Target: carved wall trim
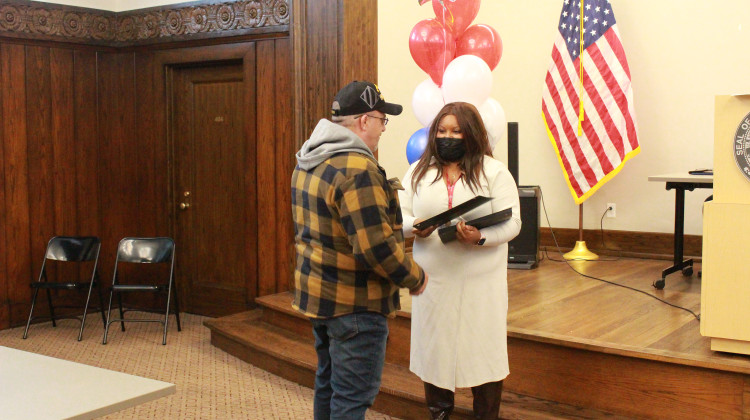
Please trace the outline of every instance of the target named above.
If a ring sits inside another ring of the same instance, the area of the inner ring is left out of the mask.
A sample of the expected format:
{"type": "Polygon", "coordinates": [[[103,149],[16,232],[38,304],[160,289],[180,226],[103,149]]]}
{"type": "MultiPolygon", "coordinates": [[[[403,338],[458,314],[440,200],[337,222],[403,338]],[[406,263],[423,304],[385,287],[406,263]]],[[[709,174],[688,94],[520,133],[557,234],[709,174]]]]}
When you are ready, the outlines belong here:
{"type": "Polygon", "coordinates": [[[196,2],[116,13],[107,11],[30,1],[10,0],[0,0],[0,36],[18,38],[112,46],[132,46],[186,40],[269,33],[288,32],[290,20],[289,0],[232,0],[220,2],[196,2]]]}

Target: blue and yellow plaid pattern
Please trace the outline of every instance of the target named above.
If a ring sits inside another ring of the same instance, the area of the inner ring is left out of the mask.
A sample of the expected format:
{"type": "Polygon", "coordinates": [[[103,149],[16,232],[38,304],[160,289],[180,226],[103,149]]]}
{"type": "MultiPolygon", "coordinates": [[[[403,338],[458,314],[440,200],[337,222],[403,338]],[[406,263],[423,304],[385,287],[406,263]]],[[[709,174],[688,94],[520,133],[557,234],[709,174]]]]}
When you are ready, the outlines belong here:
{"type": "Polygon", "coordinates": [[[400,308],[398,287],[413,289],[422,285],[425,275],[421,268],[405,253],[401,213],[396,190],[401,185],[388,180],[384,171],[372,157],[356,153],[341,153],[330,158],[308,172],[296,167],[292,177],[292,208],[295,227],[295,244],[297,259],[295,274],[295,294],[293,307],[310,318],[328,318],[356,312],[371,311],[390,315],[400,308]]]}

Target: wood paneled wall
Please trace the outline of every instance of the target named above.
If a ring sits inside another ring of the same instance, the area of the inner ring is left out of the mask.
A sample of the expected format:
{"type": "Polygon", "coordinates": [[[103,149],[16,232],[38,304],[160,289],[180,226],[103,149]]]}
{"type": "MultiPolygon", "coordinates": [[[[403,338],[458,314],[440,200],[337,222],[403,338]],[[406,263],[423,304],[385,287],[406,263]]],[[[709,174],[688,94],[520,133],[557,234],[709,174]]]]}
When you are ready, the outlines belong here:
{"type": "MultiPolygon", "coordinates": [[[[295,163],[294,154],[320,118],[327,118],[334,93],[351,79],[377,79],[377,0],[294,0],[290,15],[294,28],[290,34],[289,25],[244,32],[240,37],[227,37],[219,31],[213,40],[205,30],[197,41],[160,39],[159,45],[102,45],[102,40],[64,39],[32,33],[27,37],[20,29],[0,39],[0,329],[23,324],[28,314],[31,291],[28,284],[37,277],[47,240],[54,235],[96,235],[102,239],[100,272],[105,286],[110,284],[116,244],[124,236],[172,235],[174,211],[171,187],[167,71],[168,66],[242,59],[252,49],[255,62],[253,75],[256,94],[255,114],[245,116],[255,120],[256,167],[249,167],[257,181],[247,194],[257,199],[258,219],[246,221],[257,228],[257,240],[248,239],[247,252],[257,257],[254,278],[248,278],[248,305],[258,296],[285,291],[291,287],[294,263],[293,232],[290,216],[290,176],[295,163]]],[[[19,2],[0,0],[0,6],[10,3],[12,13],[27,13],[19,2]]],[[[286,12],[284,0],[273,0],[274,10],[286,12]]],[[[33,7],[62,7],[35,2],[33,7]]],[[[275,12],[282,24],[289,17],[275,12]]],[[[175,6],[184,12],[185,4],[175,6]]]]}
{"type": "MultiPolygon", "coordinates": [[[[255,146],[256,165],[248,166],[246,171],[252,171],[256,182],[242,199],[255,199],[260,209],[257,220],[246,220],[257,234],[257,238],[248,238],[249,253],[258,255],[248,261],[246,272],[258,273],[247,280],[251,294],[246,300],[251,303],[256,296],[287,290],[292,262],[289,181],[294,158],[291,105],[291,58],[289,37],[282,37],[244,43],[177,49],[144,53],[102,54],[100,81],[101,88],[100,113],[104,132],[117,133],[100,149],[104,160],[111,162],[112,184],[102,189],[102,202],[106,204],[101,218],[108,221],[102,232],[102,240],[115,245],[124,230],[139,235],[170,235],[174,213],[174,202],[166,169],[169,165],[168,124],[169,115],[164,100],[168,96],[164,69],[169,66],[250,59],[247,54],[254,54],[254,73],[245,76],[256,93],[256,104],[246,107],[244,118],[256,120],[255,132],[247,135],[255,146]],[[108,114],[116,115],[122,109],[131,110],[118,118],[111,118],[108,114]],[[123,90],[131,91],[133,95],[114,95],[123,90]],[[123,202],[122,197],[128,197],[130,202],[123,202]]],[[[103,265],[112,264],[106,258],[103,265]]],[[[238,228],[238,235],[246,231],[238,228]]],[[[106,255],[115,255],[113,249],[106,255]]]]}
{"type": "Polygon", "coordinates": [[[0,286],[0,329],[28,315],[29,281],[37,275],[48,239],[55,234],[75,235],[98,234],[100,227],[99,207],[98,164],[99,133],[97,122],[97,105],[96,52],[92,51],[5,43],[0,43],[0,145],[3,165],[0,176],[0,286]]]}
{"type": "Polygon", "coordinates": [[[258,120],[255,134],[257,164],[246,169],[255,173],[259,183],[247,194],[265,205],[257,222],[259,243],[248,246],[258,255],[257,277],[246,279],[253,285],[249,303],[257,296],[287,289],[291,272],[291,240],[289,178],[293,164],[294,142],[291,108],[291,43],[288,36],[241,43],[143,52],[102,52],[32,45],[0,43],[0,159],[3,164],[0,176],[0,292],[0,329],[23,322],[28,314],[30,291],[28,284],[38,273],[46,242],[54,235],[95,235],[102,239],[100,272],[108,285],[117,243],[124,236],[171,236],[173,212],[170,187],[166,66],[242,59],[253,44],[256,74],[251,75],[257,87],[257,115],[244,115],[258,120]]]}
{"type": "Polygon", "coordinates": [[[293,33],[295,54],[294,59],[295,68],[305,70],[295,73],[295,98],[296,132],[299,133],[297,148],[313,130],[319,119],[329,117],[333,98],[338,90],[352,80],[360,80],[377,81],[377,0],[294,0],[294,20],[293,33]]]}

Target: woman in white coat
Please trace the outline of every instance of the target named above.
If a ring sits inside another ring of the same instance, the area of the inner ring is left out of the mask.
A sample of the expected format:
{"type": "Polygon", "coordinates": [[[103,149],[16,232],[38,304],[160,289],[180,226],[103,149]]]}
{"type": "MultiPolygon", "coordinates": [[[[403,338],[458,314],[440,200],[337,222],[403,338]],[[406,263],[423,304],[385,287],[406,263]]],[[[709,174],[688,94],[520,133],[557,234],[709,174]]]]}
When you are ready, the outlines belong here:
{"type": "Polygon", "coordinates": [[[420,160],[410,167],[403,182],[405,190],[399,192],[404,222],[404,231],[416,235],[413,247],[414,260],[428,273],[430,281],[422,295],[412,297],[412,313],[410,369],[424,381],[426,401],[433,419],[447,419],[452,411],[455,388],[472,387],[474,415],[478,419],[498,419],[503,380],[509,373],[507,350],[507,243],[519,233],[521,225],[519,199],[516,185],[506,166],[493,158],[486,130],[477,109],[471,104],[458,102],[446,104],[431,124],[426,149],[420,160]],[[479,230],[461,221],[457,223],[457,241],[442,243],[438,235],[433,233],[437,225],[420,230],[412,228],[415,223],[445,211],[479,195],[493,199],[465,214],[462,218],[470,220],[509,208],[513,215],[508,221],[479,230]]]}

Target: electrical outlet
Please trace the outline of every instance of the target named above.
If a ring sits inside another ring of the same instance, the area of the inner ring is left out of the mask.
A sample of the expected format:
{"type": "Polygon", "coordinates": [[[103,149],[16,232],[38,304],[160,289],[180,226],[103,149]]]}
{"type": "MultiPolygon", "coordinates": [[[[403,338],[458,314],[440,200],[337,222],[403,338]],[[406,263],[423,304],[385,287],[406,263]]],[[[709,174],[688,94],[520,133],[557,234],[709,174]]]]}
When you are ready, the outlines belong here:
{"type": "Polygon", "coordinates": [[[616,216],[616,204],[614,203],[607,203],[607,217],[610,218],[615,218],[616,216]]]}

